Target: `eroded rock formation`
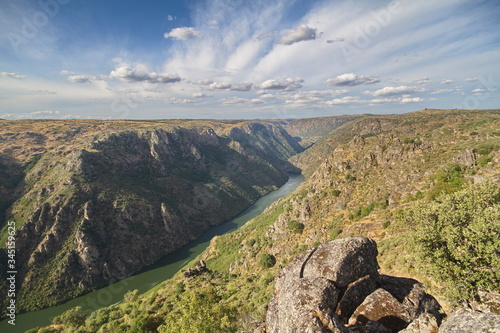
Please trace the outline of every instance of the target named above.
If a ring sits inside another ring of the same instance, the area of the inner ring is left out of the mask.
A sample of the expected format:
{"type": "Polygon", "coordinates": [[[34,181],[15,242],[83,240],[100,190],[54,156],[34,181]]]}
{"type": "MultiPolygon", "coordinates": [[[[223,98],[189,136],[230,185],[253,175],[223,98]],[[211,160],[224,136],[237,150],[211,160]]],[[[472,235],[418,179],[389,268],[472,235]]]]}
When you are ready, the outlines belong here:
{"type": "Polygon", "coordinates": [[[275,290],[268,309],[266,324],[266,333],[322,332],[327,333],[336,332],[398,332],[405,329],[407,333],[412,332],[436,332],[443,318],[441,306],[432,296],[424,292],[423,286],[417,280],[382,275],[378,274],[377,253],[377,245],[373,240],[361,237],[339,238],[303,253],[280,272],[275,281],[275,290]]]}

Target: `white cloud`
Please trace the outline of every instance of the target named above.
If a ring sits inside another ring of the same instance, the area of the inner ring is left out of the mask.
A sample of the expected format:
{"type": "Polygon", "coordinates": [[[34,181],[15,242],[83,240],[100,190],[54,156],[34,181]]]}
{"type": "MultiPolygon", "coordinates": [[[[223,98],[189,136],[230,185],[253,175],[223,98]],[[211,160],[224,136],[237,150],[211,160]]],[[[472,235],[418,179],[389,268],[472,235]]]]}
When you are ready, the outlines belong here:
{"type": "Polygon", "coordinates": [[[165,102],[169,104],[188,104],[195,103],[195,101],[190,99],[172,98],[168,99],[165,102]]]}
{"type": "Polygon", "coordinates": [[[427,85],[432,83],[432,80],[430,78],[426,77],[425,78],[421,78],[410,82],[410,84],[416,84],[423,85],[427,85]]]}
{"type": "Polygon", "coordinates": [[[0,75],[2,77],[17,79],[23,79],[27,77],[28,76],[22,75],[21,75],[14,73],[5,72],[1,72],[0,75]]]}
{"type": "Polygon", "coordinates": [[[266,90],[273,90],[292,91],[296,90],[302,87],[301,83],[304,83],[303,79],[299,78],[289,78],[284,81],[280,81],[272,79],[268,80],[265,81],[260,84],[255,86],[257,89],[266,90]]]}
{"type": "Polygon", "coordinates": [[[50,91],[46,89],[44,90],[36,89],[38,90],[33,90],[33,92],[38,93],[52,95],[56,94],[58,93],[54,91],[50,91]]]}
{"type": "Polygon", "coordinates": [[[138,70],[127,66],[121,66],[112,71],[109,76],[112,78],[117,78],[123,81],[128,82],[137,82],[160,83],[171,83],[180,81],[181,79],[178,74],[158,74],[154,72],[150,73],[143,71],[138,70]]]}
{"type": "Polygon", "coordinates": [[[229,105],[244,105],[242,106],[257,105],[262,104],[265,102],[261,99],[249,99],[237,97],[230,97],[232,98],[228,98],[219,100],[222,104],[229,105]]]}
{"type": "Polygon", "coordinates": [[[219,82],[214,82],[208,85],[210,89],[218,90],[222,90],[241,91],[250,91],[252,87],[253,84],[248,82],[237,83],[219,82]]]}
{"type": "Polygon", "coordinates": [[[74,83],[89,83],[91,78],[85,75],[72,75],[74,76],[69,76],[67,77],[67,81],[74,83]]]}
{"type": "Polygon", "coordinates": [[[347,73],[338,76],[334,78],[326,80],[325,84],[332,86],[353,86],[367,84],[372,84],[380,82],[378,76],[374,76],[370,77],[362,76],[355,75],[354,73],[347,73]]]}
{"type": "Polygon", "coordinates": [[[394,87],[389,86],[372,92],[373,91],[363,91],[364,94],[376,97],[381,96],[391,96],[409,94],[420,92],[424,91],[425,89],[424,88],[408,86],[404,86],[394,87]]]}
{"type": "Polygon", "coordinates": [[[169,33],[164,33],[164,38],[172,38],[178,40],[190,40],[197,39],[202,37],[202,35],[196,28],[190,27],[179,27],[181,28],[176,28],[172,29],[169,33]]]}
{"type": "Polygon", "coordinates": [[[359,96],[346,96],[338,99],[334,99],[326,102],[326,104],[331,105],[329,106],[335,105],[352,104],[356,104],[363,103],[363,99],[362,101],[359,96]]]}
{"type": "Polygon", "coordinates": [[[304,24],[300,25],[293,29],[288,31],[283,37],[278,40],[278,44],[286,45],[290,45],[302,41],[313,40],[317,38],[317,29],[311,28],[304,24]]]}
{"type": "Polygon", "coordinates": [[[168,15],[167,18],[168,21],[172,21],[177,19],[177,17],[170,15],[168,15]]]}
{"type": "Polygon", "coordinates": [[[408,97],[404,97],[402,98],[401,99],[401,103],[408,103],[419,102],[423,101],[423,99],[419,97],[412,97],[414,98],[408,97]]]}
{"type": "Polygon", "coordinates": [[[194,98],[198,98],[211,97],[214,95],[212,94],[210,94],[201,92],[196,92],[192,94],[193,99],[194,98]]]}
{"type": "Polygon", "coordinates": [[[201,79],[195,82],[194,83],[194,84],[199,85],[209,85],[213,83],[214,83],[214,81],[210,79],[201,79]]]}
{"type": "Polygon", "coordinates": [[[49,115],[60,114],[60,111],[58,110],[48,110],[46,111],[39,111],[29,113],[32,115],[49,115]]]}
{"type": "Polygon", "coordinates": [[[455,90],[453,89],[440,89],[436,90],[430,93],[431,94],[440,94],[452,92],[455,90]]]}
{"type": "Polygon", "coordinates": [[[276,97],[274,95],[267,93],[260,95],[260,99],[275,99],[276,97]]]}
{"type": "Polygon", "coordinates": [[[454,82],[454,80],[448,79],[444,79],[439,83],[444,84],[450,84],[454,82]]]}
{"type": "Polygon", "coordinates": [[[479,80],[478,78],[467,78],[465,79],[464,80],[464,81],[469,82],[475,82],[479,80]]]}
{"type": "Polygon", "coordinates": [[[295,99],[308,98],[314,97],[314,98],[335,97],[345,94],[349,92],[350,91],[346,89],[343,89],[339,90],[320,90],[302,91],[298,92],[293,96],[295,99]]]}

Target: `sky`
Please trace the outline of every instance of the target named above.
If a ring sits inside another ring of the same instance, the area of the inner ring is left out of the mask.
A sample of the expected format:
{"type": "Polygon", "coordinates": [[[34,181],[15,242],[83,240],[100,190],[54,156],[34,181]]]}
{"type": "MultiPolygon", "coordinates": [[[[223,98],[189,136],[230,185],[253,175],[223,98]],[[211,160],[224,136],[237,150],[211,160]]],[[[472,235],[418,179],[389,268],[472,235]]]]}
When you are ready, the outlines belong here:
{"type": "Polygon", "coordinates": [[[489,109],[500,108],[500,0],[392,0],[186,0],[170,1],[136,0],[0,0],[0,119],[166,119],[176,118],[205,119],[282,119],[369,113],[375,114],[402,113],[429,108],[489,109]]]}

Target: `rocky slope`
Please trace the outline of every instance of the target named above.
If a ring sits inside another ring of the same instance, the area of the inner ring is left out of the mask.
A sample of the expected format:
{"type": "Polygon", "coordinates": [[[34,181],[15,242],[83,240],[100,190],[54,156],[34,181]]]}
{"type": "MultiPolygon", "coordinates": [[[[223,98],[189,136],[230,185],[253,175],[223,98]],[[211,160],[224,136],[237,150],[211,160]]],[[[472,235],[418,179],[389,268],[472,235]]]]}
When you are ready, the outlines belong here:
{"type": "Polygon", "coordinates": [[[289,134],[296,138],[303,147],[309,147],[319,141],[330,133],[330,132],[348,122],[364,117],[364,115],[344,115],[340,116],[299,119],[280,121],[280,122],[289,134]]]}
{"type": "MultiPolygon", "coordinates": [[[[264,194],[277,188],[287,180],[287,172],[298,170],[286,161],[302,149],[281,127],[266,123],[241,122],[234,125],[206,124],[183,127],[161,124],[141,123],[126,129],[130,124],[117,123],[114,130],[98,131],[104,125],[98,125],[92,130],[72,126],[62,135],[32,131],[25,125],[22,132],[15,133],[8,125],[3,127],[2,138],[5,149],[1,152],[3,176],[7,180],[1,188],[4,220],[15,221],[17,229],[16,238],[19,310],[29,310],[54,304],[123,278],[154,262],[198,236],[211,225],[219,224],[236,215],[264,194]],[[15,141],[22,137],[26,142],[15,141]]],[[[20,126],[18,122],[12,122],[11,127],[20,126]]],[[[67,126],[60,123],[54,126],[67,126]]]]}

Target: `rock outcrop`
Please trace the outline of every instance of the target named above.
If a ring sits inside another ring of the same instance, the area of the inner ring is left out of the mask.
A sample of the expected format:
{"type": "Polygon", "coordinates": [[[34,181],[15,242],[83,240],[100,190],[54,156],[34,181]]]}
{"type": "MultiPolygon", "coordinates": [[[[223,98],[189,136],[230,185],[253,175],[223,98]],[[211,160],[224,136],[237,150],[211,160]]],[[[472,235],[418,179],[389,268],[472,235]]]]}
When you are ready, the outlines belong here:
{"type": "Polygon", "coordinates": [[[495,314],[476,311],[469,309],[463,308],[450,315],[450,316],[439,329],[439,333],[468,333],[472,332],[477,333],[496,333],[500,332],[500,316],[495,314]]]}
{"type": "Polygon", "coordinates": [[[431,295],[425,293],[421,284],[417,280],[380,275],[378,271],[376,243],[371,239],[359,237],[337,239],[310,250],[299,256],[281,271],[275,280],[275,290],[268,308],[266,323],[266,333],[320,332],[329,333],[357,332],[361,333],[376,332],[436,332],[443,317],[441,306],[431,295]]]}

